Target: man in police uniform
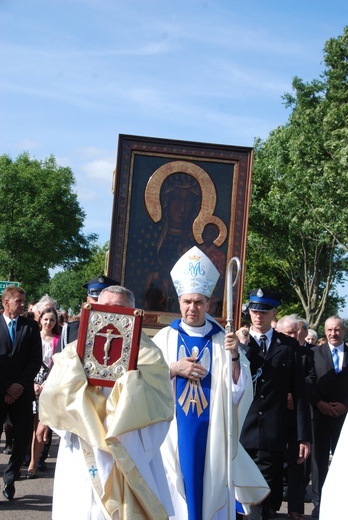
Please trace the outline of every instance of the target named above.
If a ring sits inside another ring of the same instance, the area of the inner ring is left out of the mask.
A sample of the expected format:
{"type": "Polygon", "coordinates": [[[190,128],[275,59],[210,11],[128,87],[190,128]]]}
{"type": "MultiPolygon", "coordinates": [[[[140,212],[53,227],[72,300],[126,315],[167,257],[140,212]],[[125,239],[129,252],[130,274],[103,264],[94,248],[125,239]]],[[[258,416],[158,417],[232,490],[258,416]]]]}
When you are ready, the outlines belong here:
{"type": "MultiPolygon", "coordinates": [[[[110,286],[114,285],[118,285],[120,283],[104,275],[99,275],[81,286],[87,289],[87,296],[86,301],[89,303],[97,303],[100,294],[102,290],[110,286]]],[[[79,320],[74,321],[70,322],[63,327],[62,333],[56,348],[56,353],[61,352],[65,347],[69,343],[76,340],[78,336],[79,320]]]]}
{"type": "MultiPolygon", "coordinates": [[[[298,463],[303,462],[308,456],[310,452],[311,430],[309,404],[306,391],[304,375],[298,343],[296,340],[274,330],[271,325],[276,315],[281,298],[279,293],[266,289],[259,288],[250,293],[249,310],[252,325],[248,336],[238,334],[247,357],[249,359],[254,388],[254,397],[243,426],[240,439],[242,444],[256,463],[271,489],[278,467],[282,462],[287,440],[287,403],[288,393],[291,392],[294,402],[294,413],[296,414],[297,438],[299,448],[298,457],[298,463]]],[[[270,516],[269,497],[267,497],[261,505],[253,506],[249,518],[253,520],[268,520],[270,516]]]]}

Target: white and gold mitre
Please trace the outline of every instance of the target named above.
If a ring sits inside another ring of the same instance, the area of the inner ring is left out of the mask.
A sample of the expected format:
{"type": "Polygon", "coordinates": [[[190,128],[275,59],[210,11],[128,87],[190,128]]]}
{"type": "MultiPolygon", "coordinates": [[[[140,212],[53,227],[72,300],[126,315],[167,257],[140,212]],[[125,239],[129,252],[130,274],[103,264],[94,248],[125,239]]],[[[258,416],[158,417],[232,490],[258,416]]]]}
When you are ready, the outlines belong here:
{"type": "Polygon", "coordinates": [[[197,293],[206,296],[208,299],[212,294],[220,274],[208,257],[198,248],[194,246],[181,257],[174,266],[170,274],[176,291],[179,297],[183,294],[197,293]]]}

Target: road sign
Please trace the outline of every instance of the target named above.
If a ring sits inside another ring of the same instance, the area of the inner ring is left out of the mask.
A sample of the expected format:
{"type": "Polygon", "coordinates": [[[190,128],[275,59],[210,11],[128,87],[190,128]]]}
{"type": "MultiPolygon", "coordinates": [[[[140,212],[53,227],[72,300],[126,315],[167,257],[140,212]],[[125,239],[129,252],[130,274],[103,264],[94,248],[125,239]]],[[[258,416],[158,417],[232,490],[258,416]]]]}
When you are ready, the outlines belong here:
{"type": "Polygon", "coordinates": [[[19,282],[9,281],[0,281],[0,296],[6,288],[10,285],[15,285],[13,286],[19,287],[20,283],[19,282]]]}

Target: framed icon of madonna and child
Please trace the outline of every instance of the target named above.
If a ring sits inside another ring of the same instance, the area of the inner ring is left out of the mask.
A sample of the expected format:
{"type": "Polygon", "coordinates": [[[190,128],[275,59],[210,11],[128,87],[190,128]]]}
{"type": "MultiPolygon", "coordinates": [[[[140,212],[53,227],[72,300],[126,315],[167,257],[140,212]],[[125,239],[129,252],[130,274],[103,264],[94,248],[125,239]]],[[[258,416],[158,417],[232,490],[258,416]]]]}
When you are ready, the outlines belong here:
{"type": "Polygon", "coordinates": [[[170,275],[170,271],[180,257],[195,244],[209,257],[221,274],[210,301],[210,314],[223,321],[226,317],[226,271],[231,257],[238,257],[242,266],[241,275],[234,289],[233,307],[236,322],[241,314],[248,217],[250,198],[253,149],[248,147],[231,146],[126,135],[120,135],[113,185],[114,197],[107,274],[134,292],[137,306],[145,310],[144,322],[159,327],[168,323],[179,310],[178,301],[170,275]]]}

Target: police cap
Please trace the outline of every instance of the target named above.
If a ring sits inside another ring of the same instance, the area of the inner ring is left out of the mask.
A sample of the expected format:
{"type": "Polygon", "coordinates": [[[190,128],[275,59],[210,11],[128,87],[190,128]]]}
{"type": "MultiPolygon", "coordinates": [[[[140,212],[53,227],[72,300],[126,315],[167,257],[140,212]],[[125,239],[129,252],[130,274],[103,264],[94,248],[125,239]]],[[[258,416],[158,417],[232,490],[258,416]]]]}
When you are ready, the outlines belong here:
{"type": "Polygon", "coordinates": [[[115,285],[119,285],[119,282],[112,279],[104,275],[100,275],[90,280],[81,286],[87,289],[87,294],[89,297],[98,298],[102,290],[110,286],[115,285]]]}
{"type": "Polygon", "coordinates": [[[255,311],[261,311],[265,312],[270,310],[279,306],[281,302],[281,293],[267,289],[259,288],[252,291],[249,296],[249,302],[248,309],[255,311]]]}

